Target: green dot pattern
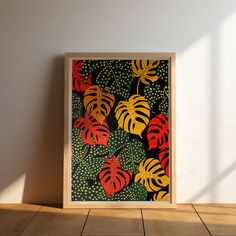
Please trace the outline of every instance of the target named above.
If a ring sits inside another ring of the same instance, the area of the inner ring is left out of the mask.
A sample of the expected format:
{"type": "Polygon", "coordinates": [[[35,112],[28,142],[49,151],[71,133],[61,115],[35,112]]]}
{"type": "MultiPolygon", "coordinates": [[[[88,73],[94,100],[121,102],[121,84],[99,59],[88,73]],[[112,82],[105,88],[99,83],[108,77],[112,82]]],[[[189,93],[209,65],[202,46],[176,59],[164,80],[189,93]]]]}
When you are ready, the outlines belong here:
{"type": "Polygon", "coordinates": [[[160,62],[158,66],[156,71],[157,73],[158,78],[159,78],[158,80],[165,82],[167,85],[168,81],[168,71],[169,65],[168,60],[160,60],[160,62]]]}
{"type": "Polygon", "coordinates": [[[112,157],[115,153],[117,151],[120,149],[125,148],[128,142],[129,142],[129,138],[128,133],[121,129],[114,130],[116,131],[111,132],[108,142],[108,148],[110,156],[112,157]]]}
{"type": "Polygon", "coordinates": [[[120,193],[112,195],[110,198],[111,201],[146,201],[147,195],[146,188],[141,184],[139,183],[135,183],[133,184],[122,189],[122,190],[120,193]]]}
{"type": "Polygon", "coordinates": [[[121,163],[121,169],[128,171],[131,170],[136,174],[138,171],[138,167],[141,162],[146,159],[146,153],[143,145],[138,139],[134,139],[131,141],[129,141],[129,137],[127,133],[124,131],[120,129],[117,130],[112,132],[109,139],[108,144],[108,149],[111,157],[112,156],[118,151],[118,156],[121,163]]]}
{"type": "Polygon", "coordinates": [[[78,129],[73,129],[72,132],[72,201],[91,200],[102,200],[99,196],[104,196],[105,192],[101,185],[99,186],[97,185],[89,186],[89,180],[96,181],[98,174],[101,170],[104,163],[107,157],[107,148],[102,145],[92,146],[84,144],[81,137],[82,131],[78,129]],[[93,199],[90,198],[93,197],[93,199]]]}
{"type": "Polygon", "coordinates": [[[140,163],[146,159],[146,153],[143,145],[139,140],[135,139],[134,138],[131,142],[127,142],[125,148],[123,149],[122,150],[119,155],[119,158],[121,162],[121,168],[127,171],[130,170],[132,170],[134,174],[137,174],[138,172],[138,168],[140,163]]]}
{"type": "Polygon", "coordinates": [[[104,60],[84,60],[83,63],[82,69],[84,77],[84,81],[86,82],[88,78],[88,77],[94,70],[105,67],[106,65],[106,61],[104,60]]]}
{"type": "Polygon", "coordinates": [[[130,87],[133,79],[132,70],[130,61],[122,60],[86,60],[83,64],[83,72],[85,75],[85,80],[86,80],[89,74],[93,71],[99,68],[101,68],[101,70],[98,75],[96,79],[96,82],[99,87],[103,90],[107,87],[109,87],[110,91],[110,93],[119,95],[123,97],[123,98],[127,100],[129,96],[130,87]]]}
{"type": "MultiPolygon", "coordinates": [[[[73,129],[72,132],[72,201],[129,201],[142,201],[146,200],[146,191],[143,185],[134,183],[124,188],[121,192],[117,193],[109,198],[107,197],[104,189],[99,181],[98,176],[108,155],[108,149],[102,145],[98,145],[95,147],[84,144],[81,139],[82,131],[78,129],[73,129]],[[92,181],[93,185],[88,183],[92,181]]],[[[139,148],[141,144],[136,143],[138,142],[134,140],[132,142],[132,149],[139,148]]],[[[137,155],[137,152],[143,152],[137,149],[134,151],[134,155],[137,155]]],[[[122,154],[122,158],[130,158],[124,154],[122,154]]],[[[123,165],[124,169],[130,170],[132,169],[126,169],[129,167],[123,165]]],[[[129,146],[127,144],[127,151],[129,150],[129,146]]],[[[137,157],[134,161],[139,161],[137,157]]],[[[130,152],[126,154],[130,156],[130,152]]]]}
{"type": "Polygon", "coordinates": [[[169,112],[169,104],[168,106],[169,95],[168,90],[169,92],[168,86],[161,86],[161,85],[157,83],[153,83],[145,87],[144,92],[144,96],[145,98],[148,102],[153,112],[155,112],[154,109],[154,105],[158,104],[158,107],[161,113],[168,116],[169,112]]]}
{"type": "Polygon", "coordinates": [[[83,107],[81,99],[75,92],[73,92],[72,97],[72,118],[76,119],[77,118],[82,116],[82,107],[83,107]]]}

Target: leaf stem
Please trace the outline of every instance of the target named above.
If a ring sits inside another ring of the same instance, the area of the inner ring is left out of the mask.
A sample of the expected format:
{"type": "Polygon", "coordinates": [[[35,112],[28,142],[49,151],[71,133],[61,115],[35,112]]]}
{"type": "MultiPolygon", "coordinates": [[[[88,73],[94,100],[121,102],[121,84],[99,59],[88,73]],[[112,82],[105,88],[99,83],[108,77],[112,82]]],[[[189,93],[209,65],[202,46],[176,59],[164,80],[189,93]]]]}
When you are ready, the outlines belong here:
{"type": "Polygon", "coordinates": [[[164,89],[164,93],[165,93],[168,98],[169,96],[167,93],[165,87],[164,89]]]}
{"type": "MultiPolygon", "coordinates": [[[[87,165],[83,160],[88,153],[89,147],[87,147],[87,151],[86,149],[82,158],[79,158],[78,156],[78,162],[80,162],[85,166],[89,173],[91,173],[90,169],[87,165]]],[[[80,163],[77,163],[74,170],[72,174],[74,174],[75,170],[78,168],[79,164],[80,163]]]]}
{"type": "Polygon", "coordinates": [[[141,78],[139,78],[137,85],[137,94],[139,94],[139,89],[141,78]]]}
{"type": "Polygon", "coordinates": [[[108,62],[107,60],[106,62],[107,66],[108,66],[112,73],[114,77],[115,81],[118,86],[120,91],[121,91],[121,88],[117,80],[115,75],[111,66],[108,62]]]}
{"type": "Polygon", "coordinates": [[[93,156],[95,157],[102,157],[110,155],[109,154],[109,152],[108,152],[98,155],[93,156]]]}

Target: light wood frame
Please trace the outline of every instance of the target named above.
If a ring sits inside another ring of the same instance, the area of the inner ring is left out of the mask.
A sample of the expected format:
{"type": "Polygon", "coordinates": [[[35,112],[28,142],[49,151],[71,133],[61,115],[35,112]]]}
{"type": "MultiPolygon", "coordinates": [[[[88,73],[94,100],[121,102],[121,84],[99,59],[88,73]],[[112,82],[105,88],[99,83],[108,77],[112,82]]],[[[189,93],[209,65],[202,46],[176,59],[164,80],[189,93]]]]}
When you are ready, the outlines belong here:
{"type": "Polygon", "coordinates": [[[65,53],[65,74],[64,97],[64,167],[63,190],[63,208],[172,208],[176,207],[176,104],[176,66],[175,68],[176,60],[176,53],[105,53],[97,52],[95,53],[65,53]],[[109,201],[105,202],[91,202],[87,201],[78,203],[79,202],[74,203],[70,201],[69,194],[69,182],[68,180],[69,176],[68,167],[69,169],[70,147],[71,147],[70,138],[71,130],[70,132],[71,122],[71,118],[69,114],[71,114],[71,88],[72,88],[70,80],[70,61],[73,59],[120,59],[128,60],[137,59],[152,59],[169,60],[169,86],[170,96],[169,100],[170,108],[170,135],[171,139],[170,146],[170,169],[171,167],[170,176],[170,201],[166,203],[162,202],[138,201],[134,202],[128,201],[120,202],[122,201],[114,202],[109,201]]]}

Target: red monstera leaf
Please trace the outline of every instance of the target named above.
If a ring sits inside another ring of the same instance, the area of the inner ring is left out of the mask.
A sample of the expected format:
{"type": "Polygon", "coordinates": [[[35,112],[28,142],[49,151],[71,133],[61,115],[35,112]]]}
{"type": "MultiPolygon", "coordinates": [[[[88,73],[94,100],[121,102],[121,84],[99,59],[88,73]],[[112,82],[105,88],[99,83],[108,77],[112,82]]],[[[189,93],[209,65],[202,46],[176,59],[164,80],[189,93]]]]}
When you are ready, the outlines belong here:
{"type": "Polygon", "coordinates": [[[108,157],[105,162],[103,166],[103,168],[99,174],[99,178],[107,196],[109,197],[113,194],[119,192],[121,189],[129,184],[131,180],[133,172],[131,171],[125,171],[120,168],[120,162],[118,158],[114,156],[112,158],[108,157]]]}
{"type": "Polygon", "coordinates": [[[91,145],[96,145],[98,144],[103,145],[107,147],[108,145],[108,141],[110,134],[109,126],[105,120],[102,124],[99,122],[97,120],[87,113],[85,113],[85,117],[83,118],[78,118],[74,123],[74,128],[78,128],[82,130],[82,139],[84,143],[91,145]]]}
{"type": "Polygon", "coordinates": [[[159,153],[159,158],[162,168],[165,172],[168,177],[169,175],[170,168],[169,165],[169,147],[166,148],[162,149],[161,149],[159,153]]]}
{"type": "Polygon", "coordinates": [[[168,118],[161,114],[159,114],[151,120],[148,127],[147,136],[148,141],[149,145],[149,150],[153,148],[164,148],[164,147],[168,148],[169,146],[169,127],[168,118]]]}
{"type": "Polygon", "coordinates": [[[73,86],[73,90],[75,90],[79,92],[83,92],[84,91],[89,87],[91,86],[91,80],[92,78],[90,74],[88,78],[88,79],[85,83],[84,80],[82,72],[83,61],[81,60],[73,60],[72,63],[72,70],[73,86]]]}

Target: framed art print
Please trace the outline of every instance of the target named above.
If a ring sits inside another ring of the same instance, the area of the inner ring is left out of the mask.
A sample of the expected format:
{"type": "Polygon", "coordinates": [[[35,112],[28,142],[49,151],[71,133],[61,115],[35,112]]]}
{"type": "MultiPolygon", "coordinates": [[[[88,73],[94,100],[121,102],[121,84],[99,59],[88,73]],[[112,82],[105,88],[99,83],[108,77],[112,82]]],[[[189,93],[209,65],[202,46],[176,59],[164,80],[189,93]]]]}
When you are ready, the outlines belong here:
{"type": "Polygon", "coordinates": [[[87,207],[91,208],[108,207],[116,208],[121,207],[136,208],[175,207],[175,53],[65,53],[65,89],[64,146],[64,183],[63,204],[64,208],[87,207]]]}

